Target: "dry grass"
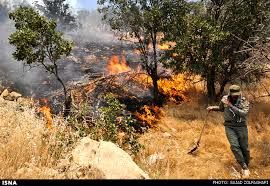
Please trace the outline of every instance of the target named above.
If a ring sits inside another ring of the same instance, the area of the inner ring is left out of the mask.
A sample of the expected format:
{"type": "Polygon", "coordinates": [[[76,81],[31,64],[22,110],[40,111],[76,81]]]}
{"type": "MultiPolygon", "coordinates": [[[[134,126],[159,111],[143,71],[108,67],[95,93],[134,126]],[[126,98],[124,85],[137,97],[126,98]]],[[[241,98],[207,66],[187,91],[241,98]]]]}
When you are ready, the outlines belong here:
{"type": "MultiPolygon", "coordinates": [[[[158,128],[150,131],[141,137],[140,141],[145,147],[141,154],[136,158],[136,162],[154,178],[159,179],[239,179],[241,167],[235,161],[225,134],[223,123],[223,117],[222,113],[211,112],[206,119],[206,106],[207,108],[206,98],[202,96],[200,89],[194,89],[192,94],[192,100],[178,105],[167,105],[162,109],[165,113],[163,118],[158,124],[158,128]],[[186,154],[195,140],[197,140],[200,132],[205,121],[207,121],[205,130],[201,140],[201,144],[196,154],[192,155],[186,154]],[[151,163],[148,159],[154,154],[161,154],[159,159],[151,163]]],[[[270,137],[269,133],[270,129],[270,111],[269,102],[260,100],[259,102],[253,102],[251,107],[248,124],[249,134],[249,142],[252,159],[250,163],[251,178],[258,179],[265,179],[270,177],[270,137]]]]}
{"type": "MultiPolygon", "coordinates": [[[[189,101],[178,105],[169,104],[163,107],[164,116],[160,121],[157,128],[151,130],[142,136],[139,140],[145,147],[140,154],[135,157],[135,160],[141,168],[147,172],[154,179],[234,179],[240,178],[235,169],[240,172],[240,168],[234,159],[225,135],[222,113],[211,113],[206,120],[206,109],[207,105],[206,98],[202,96],[203,84],[198,88],[191,88],[188,94],[189,101]],[[207,124],[202,138],[200,147],[196,154],[192,155],[187,154],[190,147],[197,139],[205,120],[207,124]],[[153,159],[155,153],[157,158],[153,159]],[[149,157],[152,157],[151,163],[149,157]]],[[[0,99],[0,179],[5,179],[28,178],[33,179],[94,178],[102,178],[102,175],[96,170],[92,170],[86,167],[78,167],[68,161],[68,152],[72,149],[72,144],[76,139],[76,134],[66,126],[64,121],[60,118],[54,118],[54,126],[53,130],[46,130],[45,123],[40,116],[38,118],[34,108],[23,107],[16,103],[0,99]],[[63,155],[67,157],[63,159],[63,155]]],[[[249,132],[249,140],[252,159],[250,164],[251,178],[257,179],[270,178],[270,137],[269,133],[270,129],[270,105],[268,96],[264,98],[252,101],[248,124],[249,132]]],[[[265,89],[261,88],[260,91],[253,91],[251,96],[247,90],[244,92],[251,100],[254,94],[259,94],[265,89]]],[[[270,81],[265,81],[266,85],[270,81]]]]}
{"type": "Polygon", "coordinates": [[[66,178],[70,179],[91,178],[100,178],[101,176],[96,170],[78,166],[69,162],[68,159],[68,152],[72,149],[73,145],[76,140],[76,134],[66,126],[66,123],[60,118],[54,118],[54,126],[52,130],[46,129],[46,122],[42,120],[42,117],[38,117],[34,108],[22,107],[17,103],[0,99],[0,149],[1,147],[0,156],[0,179],[61,179],[66,178]]]}

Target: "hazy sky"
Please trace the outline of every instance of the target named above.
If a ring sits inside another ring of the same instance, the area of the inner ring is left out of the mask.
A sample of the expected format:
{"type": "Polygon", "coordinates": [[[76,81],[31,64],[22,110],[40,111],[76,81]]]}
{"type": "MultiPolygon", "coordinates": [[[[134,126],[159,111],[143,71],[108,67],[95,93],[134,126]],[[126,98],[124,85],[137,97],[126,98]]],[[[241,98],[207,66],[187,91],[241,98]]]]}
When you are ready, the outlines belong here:
{"type": "Polygon", "coordinates": [[[77,0],[78,2],[79,9],[80,8],[91,9],[95,9],[97,6],[97,1],[95,0],[77,0]]]}
{"type": "MultiPolygon", "coordinates": [[[[80,9],[96,9],[97,7],[97,0],[67,0],[68,4],[69,2],[71,6],[77,10],[80,9]]],[[[27,1],[31,3],[31,4],[36,1],[40,1],[39,2],[43,0],[29,0],[27,1]]]]}

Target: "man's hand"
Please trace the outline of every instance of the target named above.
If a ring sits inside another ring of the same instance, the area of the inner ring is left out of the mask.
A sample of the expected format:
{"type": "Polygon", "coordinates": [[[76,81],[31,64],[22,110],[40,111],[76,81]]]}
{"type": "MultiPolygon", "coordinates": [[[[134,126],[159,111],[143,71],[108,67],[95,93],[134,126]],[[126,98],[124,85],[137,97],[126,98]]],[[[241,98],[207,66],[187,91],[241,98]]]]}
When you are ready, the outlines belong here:
{"type": "Polygon", "coordinates": [[[230,106],[232,105],[228,99],[229,98],[223,97],[221,101],[221,103],[222,101],[225,105],[230,106]]]}
{"type": "Polygon", "coordinates": [[[214,106],[208,106],[207,109],[208,112],[213,111],[213,109],[216,107],[214,106]]]}

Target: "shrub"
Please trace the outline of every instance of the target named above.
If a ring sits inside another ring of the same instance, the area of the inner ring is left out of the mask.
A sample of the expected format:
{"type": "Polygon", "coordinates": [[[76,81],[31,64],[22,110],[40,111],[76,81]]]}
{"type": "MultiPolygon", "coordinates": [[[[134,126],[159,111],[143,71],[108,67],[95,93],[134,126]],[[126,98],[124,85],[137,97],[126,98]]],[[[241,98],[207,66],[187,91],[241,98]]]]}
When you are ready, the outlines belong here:
{"type": "Polygon", "coordinates": [[[117,144],[119,146],[130,153],[136,154],[142,146],[137,142],[138,135],[133,127],[137,124],[137,120],[133,118],[133,116],[125,111],[125,105],[121,104],[117,98],[116,99],[112,93],[108,93],[103,95],[99,96],[99,103],[97,107],[90,106],[87,102],[83,103],[80,108],[72,113],[68,120],[74,129],[78,132],[79,136],[83,137],[88,136],[95,140],[99,140],[110,141],[117,144]]]}

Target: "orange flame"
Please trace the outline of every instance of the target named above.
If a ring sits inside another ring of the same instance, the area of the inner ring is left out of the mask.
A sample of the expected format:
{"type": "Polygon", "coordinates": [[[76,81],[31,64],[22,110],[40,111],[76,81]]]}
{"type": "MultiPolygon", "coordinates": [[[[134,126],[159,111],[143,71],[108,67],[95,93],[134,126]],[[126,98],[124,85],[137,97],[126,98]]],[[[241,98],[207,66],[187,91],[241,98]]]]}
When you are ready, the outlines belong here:
{"type": "Polygon", "coordinates": [[[119,56],[114,55],[110,58],[107,68],[110,74],[116,74],[129,71],[130,69],[127,64],[126,61],[125,57],[123,55],[121,59],[119,59],[119,56]]]}
{"type": "Polygon", "coordinates": [[[172,50],[176,45],[176,43],[174,42],[166,42],[162,44],[158,44],[158,48],[161,50],[172,50]]]}
{"type": "Polygon", "coordinates": [[[51,129],[52,127],[53,120],[52,117],[51,113],[51,109],[48,105],[48,100],[46,99],[41,99],[42,103],[43,101],[45,105],[40,108],[39,107],[39,112],[41,112],[44,116],[46,118],[46,122],[47,128],[51,129]]]}
{"type": "Polygon", "coordinates": [[[171,77],[173,78],[170,79],[160,79],[158,82],[159,89],[161,93],[162,93],[172,101],[176,102],[185,100],[188,98],[185,96],[185,92],[188,90],[188,86],[186,82],[185,75],[183,74],[178,74],[171,77]]]}
{"type": "Polygon", "coordinates": [[[140,110],[140,112],[136,112],[135,115],[138,119],[146,124],[151,127],[153,127],[154,124],[159,121],[159,120],[163,114],[163,113],[160,109],[160,108],[156,106],[152,106],[144,105],[140,110]]]}
{"type": "MultiPolygon", "coordinates": [[[[183,101],[187,100],[186,93],[189,87],[188,86],[186,82],[185,75],[183,74],[176,74],[178,75],[174,75],[169,79],[160,79],[158,82],[158,87],[160,92],[164,95],[171,101],[176,102],[183,101]]],[[[163,111],[158,107],[156,106],[152,106],[144,105],[139,111],[135,113],[136,118],[141,121],[147,125],[154,128],[154,124],[158,122],[163,115],[163,111]]],[[[149,84],[152,84],[152,81],[150,77],[144,74],[140,76],[135,80],[149,87],[149,84]],[[147,78],[147,83],[146,81],[147,78]]]]}
{"type": "MultiPolygon", "coordinates": [[[[162,79],[158,80],[158,85],[159,91],[165,95],[170,101],[172,101],[176,102],[186,100],[187,98],[185,95],[185,94],[188,89],[189,88],[184,74],[176,74],[178,75],[174,75],[169,79],[162,79]]],[[[144,88],[148,88],[152,86],[152,80],[149,75],[143,74],[141,74],[134,78],[135,80],[145,86],[144,87],[144,88]]]]}
{"type": "Polygon", "coordinates": [[[167,44],[159,44],[158,47],[160,50],[170,50],[171,46],[167,44]]]}

